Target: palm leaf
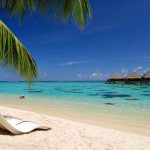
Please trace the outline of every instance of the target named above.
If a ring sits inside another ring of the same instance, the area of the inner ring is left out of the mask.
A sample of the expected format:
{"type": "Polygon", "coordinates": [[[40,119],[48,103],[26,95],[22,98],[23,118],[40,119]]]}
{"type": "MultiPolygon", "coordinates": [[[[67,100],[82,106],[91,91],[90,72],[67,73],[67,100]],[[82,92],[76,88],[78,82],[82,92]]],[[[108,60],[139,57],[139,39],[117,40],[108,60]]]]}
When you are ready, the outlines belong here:
{"type": "Polygon", "coordinates": [[[27,50],[22,44],[16,37],[8,28],[0,19],[0,59],[3,64],[10,67],[18,72],[22,77],[28,81],[31,81],[37,78],[38,73],[37,72],[37,68],[36,64],[34,60],[31,56],[27,50]]]}
{"type": "Polygon", "coordinates": [[[56,18],[59,18],[61,21],[66,22],[71,19],[72,21],[80,27],[83,28],[85,24],[85,21],[91,18],[91,10],[89,0],[1,0],[0,4],[0,8],[2,8],[9,11],[9,12],[11,16],[14,15],[18,16],[20,20],[21,20],[26,12],[30,12],[32,13],[36,11],[43,15],[48,16],[52,16],[56,18]]]}

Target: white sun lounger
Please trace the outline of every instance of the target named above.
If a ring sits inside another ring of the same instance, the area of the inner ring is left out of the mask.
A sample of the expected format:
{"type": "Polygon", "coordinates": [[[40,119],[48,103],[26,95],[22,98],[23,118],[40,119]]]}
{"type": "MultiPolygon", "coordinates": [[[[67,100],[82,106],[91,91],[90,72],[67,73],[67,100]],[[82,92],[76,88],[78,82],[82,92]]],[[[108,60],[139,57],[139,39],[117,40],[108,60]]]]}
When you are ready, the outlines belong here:
{"type": "Polygon", "coordinates": [[[15,135],[28,133],[36,129],[47,130],[51,128],[45,126],[41,126],[32,122],[28,121],[23,121],[23,120],[11,117],[5,117],[0,114],[0,128],[7,130],[12,133],[15,134],[15,135]]]}

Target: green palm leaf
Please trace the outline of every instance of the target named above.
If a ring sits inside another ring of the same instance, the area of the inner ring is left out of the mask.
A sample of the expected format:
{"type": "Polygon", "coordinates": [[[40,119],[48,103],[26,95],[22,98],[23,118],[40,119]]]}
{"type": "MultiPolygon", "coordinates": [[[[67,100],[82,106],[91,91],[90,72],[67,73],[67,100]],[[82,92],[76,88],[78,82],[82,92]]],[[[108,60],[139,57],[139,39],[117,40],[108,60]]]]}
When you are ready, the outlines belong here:
{"type": "Polygon", "coordinates": [[[47,16],[51,16],[51,15],[57,18],[61,19],[61,21],[66,22],[70,19],[76,24],[82,28],[83,28],[87,19],[91,18],[91,10],[89,2],[89,0],[1,0],[0,4],[0,8],[2,8],[8,10],[11,16],[13,15],[17,15],[21,20],[23,18],[25,13],[27,12],[31,12],[32,13],[36,11],[43,15],[47,16]]]}
{"type": "Polygon", "coordinates": [[[34,60],[31,56],[27,50],[22,44],[8,28],[0,19],[0,59],[3,64],[12,68],[18,72],[23,78],[29,81],[31,81],[37,78],[37,68],[36,64],[34,60]]]}
{"type": "MultiPolygon", "coordinates": [[[[27,11],[28,12],[37,12],[40,14],[47,16],[52,16],[56,18],[59,18],[61,21],[66,22],[69,20],[71,20],[77,25],[83,29],[85,24],[85,21],[90,18],[91,18],[91,10],[89,2],[89,0],[1,0],[0,3],[0,9],[3,9],[9,12],[10,16],[18,16],[21,21],[27,11]]],[[[0,59],[3,63],[4,64],[16,70],[25,79],[29,81],[31,81],[37,78],[37,67],[35,62],[24,46],[21,43],[2,21],[0,19],[0,59]]]]}

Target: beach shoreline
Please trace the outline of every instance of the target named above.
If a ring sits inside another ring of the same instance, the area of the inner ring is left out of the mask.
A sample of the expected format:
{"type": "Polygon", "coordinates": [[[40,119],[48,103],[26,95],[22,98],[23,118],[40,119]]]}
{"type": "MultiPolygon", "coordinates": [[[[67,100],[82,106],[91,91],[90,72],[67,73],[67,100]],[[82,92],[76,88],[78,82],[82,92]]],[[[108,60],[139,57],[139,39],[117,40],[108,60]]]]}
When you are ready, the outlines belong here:
{"type": "MultiPolygon", "coordinates": [[[[139,125],[137,121],[132,121],[127,118],[116,118],[116,116],[108,115],[106,115],[103,113],[96,117],[94,113],[91,117],[88,113],[82,112],[73,111],[67,110],[61,110],[61,107],[54,107],[53,105],[49,108],[43,107],[46,106],[46,105],[42,106],[42,103],[38,104],[34,104],[29,102],[29,97],[25,97],[27,98],[25,100],[21,100],[15,95],[0,95],[0,105],[3,106],[11,108],[20,109],[43,114],[50,116],[58,117],[59,118],[63,118],[68,120],[75,121],[88,124],[90,125],[101,126],[108,128],[122,131],[145,136],[150,137],[150,135],[149,124],[144,123],[140,123],[143,125],[139,125]]],[[[33,99],[35,99],[38,97],[34,97],[33,95],[33,99]]]]}
{"type": "Polygon", "coordinates": [[[150,147],[150,137],[140,135],[131,133],[108,128],[100,126],[92,125],[85,123],[74,121],[69,120],[48,115],[31,111],[23,110],[15,108],[11,108],[4,106],[0,106],[1,114],[15,117],[20,118],[24,120],[28,120],[40,124],[49,126],[52,129],[48,131],[38,131],[27,134],[16,136],[12,136],[8,133],[2,134],[3,132],[0,134],[0,149],[10,150],[20,149],[24,150],[26,149],[35,150],[45,149],[43,150],[54,149],[59,149],[57,150],[63,149],[70,150],[77,149],[90,150],[94,149],[99,150],[113,149],[126,150],[126,149],[131,150],[140,150],[138,149],[148,150],[150,147]]]}

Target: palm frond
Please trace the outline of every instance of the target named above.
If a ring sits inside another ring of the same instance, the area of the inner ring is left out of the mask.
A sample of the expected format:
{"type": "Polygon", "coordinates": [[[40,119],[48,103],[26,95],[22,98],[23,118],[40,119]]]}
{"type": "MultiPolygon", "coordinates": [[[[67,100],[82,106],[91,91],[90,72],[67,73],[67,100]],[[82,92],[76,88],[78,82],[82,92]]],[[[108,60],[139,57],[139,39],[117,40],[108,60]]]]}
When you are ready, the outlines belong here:
{"type": "Polygon", "coordinates": [[[9,13],[11,17],[12,16],[15,15],[19,17],[19,20],[23,20],[21,19],[23,18],[26,11],[31,10],[29,11],[33,12],[35,7],[34,4],[35,3],[34,0],[18,0],[20,1],[16,0],[1,0],[0,4],[0,8],[6,9],[9,13]]]}
{"type": "Polygon", "coordinates": [[[38,73],[37,72],[37,68],[36,64],[34,60],[31,56],[27,50],[22,44],[16,37],[2,21],[0,19],[0,59],[3,64],[10,67],[19,73],[22,77],[28,81],[31,81],[37,78],[38,73]]]}
{"type": "Polygon", "coordinates": [[[0,4],[0,8],[2,8],[8,10],[11,16],[13,15],[17,15],[21,21],[26,11],[27,12],[28,11],[33,13],[34,12],[36,11],[43,15],[48,16],[54,16],[55,18],[59,18],[61,21],[66,22],[69,20],[74,20],[72,21],[80,27],[83,28],[85,24],[85,20],[86,21],[91,18],[91,9],[90,5],[89,0],[1,0],[0,4]]]}

